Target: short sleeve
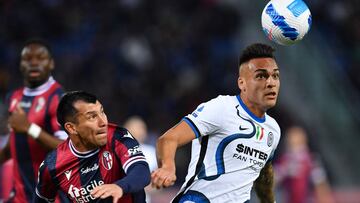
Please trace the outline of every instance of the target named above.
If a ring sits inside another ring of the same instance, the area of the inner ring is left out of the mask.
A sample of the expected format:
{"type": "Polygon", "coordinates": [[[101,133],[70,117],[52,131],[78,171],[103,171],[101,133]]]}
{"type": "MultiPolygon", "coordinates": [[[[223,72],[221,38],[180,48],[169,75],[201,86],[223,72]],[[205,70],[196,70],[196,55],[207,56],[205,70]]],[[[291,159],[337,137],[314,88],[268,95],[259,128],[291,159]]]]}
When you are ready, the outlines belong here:
{"type": "Polygon", "coordinates": [[[205,136],[213,133],[217,131],[221,125],[221,110],[223,107],[223,100],[221,96],[218,96],[218,97],[207,102],[201,104],[197,107],[195,111],[188,115],[183,119],[193,130],[194,131],[197,138],[201,136],[205,136]]]}
{"type": "Polygon", "coordinates": [[[138,142],[126,129],[121,129],[123,130],[116,130],[114,136],[114,144],[113,142],[115,152],[117,157],[119,158],[125,172],[126,173],[130,166],[135,163],[140,162],[144,162],[147,164],[145,157],[142,151],[138,142]]]}
{"type": "Polygon", "coordinates": [[[54,202],[57,191],[56,187],[51,178],[49,170],[47,165],[45,161],[43,161],[40,166],[39,168],[38,181],[36,187],[36,195],[37,195],[36,199],[40,199],[45,200],[49,202],[54,202]]]}

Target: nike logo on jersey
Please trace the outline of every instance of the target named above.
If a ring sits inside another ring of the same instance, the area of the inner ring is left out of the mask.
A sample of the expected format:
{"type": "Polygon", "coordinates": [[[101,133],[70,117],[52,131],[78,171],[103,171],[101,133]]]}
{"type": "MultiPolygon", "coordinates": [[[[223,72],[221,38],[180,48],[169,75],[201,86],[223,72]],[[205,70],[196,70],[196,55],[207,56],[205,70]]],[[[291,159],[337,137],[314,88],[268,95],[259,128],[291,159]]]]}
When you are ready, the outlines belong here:
{"type": "Polygon", "coordinates": [[[239,129],[240,131],[249,129],[250,128],[242,127],[240,124],[239,129]]]}

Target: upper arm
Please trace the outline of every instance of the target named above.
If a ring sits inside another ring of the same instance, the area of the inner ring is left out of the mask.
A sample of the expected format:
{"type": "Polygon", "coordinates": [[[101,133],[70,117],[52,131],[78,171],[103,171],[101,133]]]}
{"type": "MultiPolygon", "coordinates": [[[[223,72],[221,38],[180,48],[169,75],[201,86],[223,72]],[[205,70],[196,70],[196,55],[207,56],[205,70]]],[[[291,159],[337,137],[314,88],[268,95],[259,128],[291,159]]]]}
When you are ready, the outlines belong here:
{"type": "Polygon", "coordinates": [[[170,129],[164,134],[159,138],[159,141],[169,141],[176,142],[177,146],[181,146],[186,144],[190,142],[194,139],[196,138],[195,133],[195,132],[191,126],[184,120],[181,121],[181,122],[170,129]]]}
{"type": "Polygon", "coordinates": [[[120,161],[126,174],[131,165],[138,162],[144,162],[147,166],[148,167],[145,157],[138,142],[127,130],[123,129],[124,130],[117,130],[114,135],[113,149],[120,161]]]}

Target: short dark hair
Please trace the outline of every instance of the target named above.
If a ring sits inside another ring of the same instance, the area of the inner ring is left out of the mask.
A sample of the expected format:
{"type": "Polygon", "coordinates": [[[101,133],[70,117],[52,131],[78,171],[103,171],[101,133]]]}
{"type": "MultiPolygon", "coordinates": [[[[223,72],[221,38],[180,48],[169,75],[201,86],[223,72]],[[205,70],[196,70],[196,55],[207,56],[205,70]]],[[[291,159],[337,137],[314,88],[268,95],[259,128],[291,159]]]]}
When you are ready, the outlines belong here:
{"type": "Polygon", "coordinates": [[[27,46],[31,44],[35,44],[40,45],[44,47],[48,50],[49,55],[52,59],[52,51],[48,42],[43,39],[39,38],[33,38],[28,40],[26,40],[21,49],[22,50],[27,46]]]}
{"type": "Polygon", "coordinates": [[[273,54],[275,51],[276,50],[272,47],[268,45],[260,43],[255,43],[245,48],[240,57],[239,58],[239,66],[255,58],[267,58],[267,57],[275,59],[275,57],[273,54]]]}
{"type": "Polygon", "coordinates": [[[75,114],[76,116],[77,111],[74,106],[73,106],[75,102],[79,101],[83,101],[87,103],[93,103],[95,104],[98,99],[95,95],[88,93],[84,91],[71,91],[63,95],[59,103],[57,110],[57,119],[60,125],[65,129],[64,126],[66,122],[71,121],[76,122],[76,120],[74,120],[75,114]]]}

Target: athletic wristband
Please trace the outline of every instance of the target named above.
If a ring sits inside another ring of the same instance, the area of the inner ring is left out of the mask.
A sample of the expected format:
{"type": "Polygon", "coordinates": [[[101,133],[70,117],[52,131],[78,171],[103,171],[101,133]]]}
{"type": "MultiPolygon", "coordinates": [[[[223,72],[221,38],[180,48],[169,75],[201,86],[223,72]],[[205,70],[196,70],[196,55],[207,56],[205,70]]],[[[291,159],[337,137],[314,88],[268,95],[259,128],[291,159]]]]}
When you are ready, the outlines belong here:
{"type": "Polygon", "coordinates": [[[37,139],[40,135],[42,129],[37,124],[33,123],[32,122],[27,132],[33,139],[37,139]]]}

